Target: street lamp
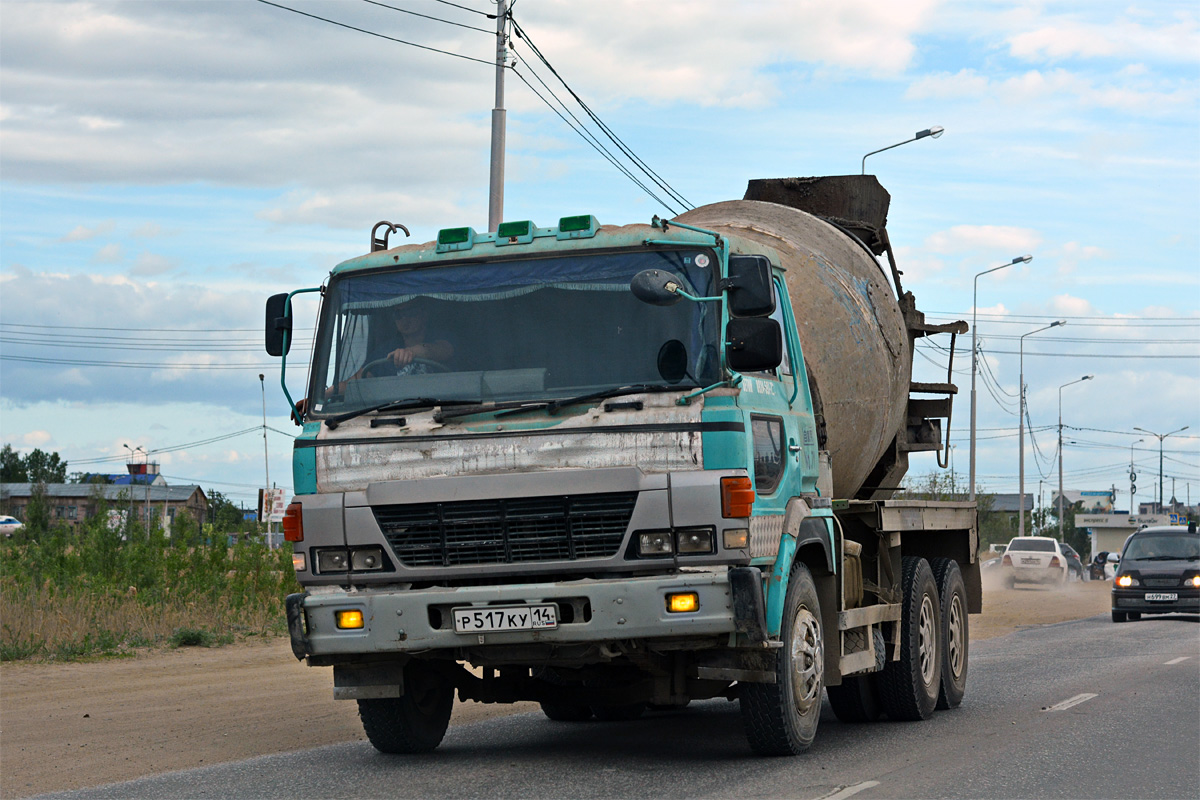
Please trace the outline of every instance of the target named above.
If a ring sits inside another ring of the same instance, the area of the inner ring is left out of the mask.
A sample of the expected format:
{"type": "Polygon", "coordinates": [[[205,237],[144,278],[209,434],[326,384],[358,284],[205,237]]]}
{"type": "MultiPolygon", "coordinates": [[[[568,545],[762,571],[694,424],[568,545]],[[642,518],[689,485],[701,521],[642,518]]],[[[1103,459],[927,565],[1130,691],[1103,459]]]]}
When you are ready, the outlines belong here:
{"type": "Polygon", "coordinates": [[[1062,430],[1062,389],[1073,384],[1093,379],[1094,375],[1086,375],[1079,379],[1060,386],[1058,390],[1058,465],[1059,479],[1058,502],[1058,517],[1059,541],[1063,541],[1063,517],[1064,513],[1063,500],[1063,453],[1062,430]]]}
{"type": "Polygon", "coordinates": [[[1163,447],[1162,443],[1165,438],[1188,429],[1191,426],[1185,426],[1177,430],[1161,435],[1148,430],[1135,426],[1134,430],[1149,434],[1158,438],[1160,446],[1160,465],[1158,487],[1158,513],[1162,514],[1163,500],[1163,447]]]}
{"type": "Polygon", "coordinates": [[[1130,470],[1130,514],[1133,515],[1137,513],[1135,509],[1134,498],[1136,487],[1135,478],[1134,449],[1134,445],[1144,442],[1144,439],[1140,439],[1130,444],[1131,451],[1130,470]]]}
{"type": "Polygon", "coordinates": [[[870,152],[863,156],[862,161],[862,174],[865,175],[865,161],[868,156],[894,148],[927,137],[935,139],[940,137],[944,132],[944,128],[940,126],[932,126],[934,127],[917,132],[913,138],[870,152]]]}
{"type": "Polygon", "coordinates": [[[1029,263],[1032,259],[1033,255],[1027,254],[1012,259],[1010,262],[984,271],[976,274],[974,280],[972,312],[972,352],[971,375],[970,414],[969,494],[970,501],[975,502],[976,482],[976,409],[977,334],[976,336],[977,298],[978,278],[983,275],[1021,263],[1029,263]]]}
{"type": "MultiPolygon", "coordinates": [[[[131,464],[136,463],[136,456],[138,452],[142,453],[144,459],[148,455],[141,445],[136,448],[131,448],[127,443],[122,446],[130,451],[131,464]]],[[[133,482],[133,472],[128,469],[130,476],[130,521],[132,521],[134,511],[133,490],[132,492],[133,482]]],[[[147,517],[148,519],[148,485],[146,491],[147,517]]]]}
{"type": "Polygon", "coordinates": [[[1025,411],[1025,385],[1023,377],[1023,350],[1024,338],[1046,330],[1067,324],[1065,320],[1059,320],[1023,335],[1020,338],[1020,348],[1019,393],[1020,397],[1019,418],[1019,436],[1020,440],[1019,453],[1019,495],[1018,499],[1019,513],[1019,536],[1025,536],[1024,489],[1024,433],[1025,411]]]}

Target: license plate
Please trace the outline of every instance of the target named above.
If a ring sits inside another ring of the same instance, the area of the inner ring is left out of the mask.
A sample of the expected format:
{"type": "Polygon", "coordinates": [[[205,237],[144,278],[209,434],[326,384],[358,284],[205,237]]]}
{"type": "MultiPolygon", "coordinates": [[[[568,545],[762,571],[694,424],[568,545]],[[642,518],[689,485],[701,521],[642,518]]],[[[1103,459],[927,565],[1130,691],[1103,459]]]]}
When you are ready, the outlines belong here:
{"type": "Polygon", "coordinates": [[[552,604],[503,607],[463,607],[451,609],[456,633],[477,633],[490,632],[553,629],[557,627],[557,607],[552,604]]]}
{"type": "Polygon", "coordinates": [[[1040,559],[1036,558],[1022,558],[1020,562],[1024,565],[1040,565],[1040,559]]]}
{"type": "Polygon", "coordinates": [[[1159,592],[1155,593],[1145,593],[1145,601],[1176,601],[1178,598],[1178,594],[1173,592],[1169,593],[1163,592],[1159,592]]]}

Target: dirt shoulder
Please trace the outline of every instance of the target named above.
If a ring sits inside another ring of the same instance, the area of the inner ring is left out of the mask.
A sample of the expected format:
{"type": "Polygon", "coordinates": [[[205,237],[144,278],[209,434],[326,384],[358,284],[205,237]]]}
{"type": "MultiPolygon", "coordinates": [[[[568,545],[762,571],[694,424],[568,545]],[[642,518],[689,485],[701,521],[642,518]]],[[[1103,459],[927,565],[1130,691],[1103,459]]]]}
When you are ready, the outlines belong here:
{"type": "MultiPolygon", "coordinates": [[[[103,784],[152,774],[349,741],[365,739],[354,702],[333,702],[331,669],[307,667],[293,658],[286,638],[211,649],[192,648],[147,653],[131,659],[73,664],[0,664],[0,797],[13,798],[103,784]]],[[[1110,607],[1108,582],[1070,584],[1062,589],[1019,588],[1012,591],[985,585],[984,613],[970,616],[971,637],[978,641],[1021,629],[1107,613],[1110,607]]],[[[532,702],[506,706],[458,703],[451,725],[537,708],[532,702]]]]}

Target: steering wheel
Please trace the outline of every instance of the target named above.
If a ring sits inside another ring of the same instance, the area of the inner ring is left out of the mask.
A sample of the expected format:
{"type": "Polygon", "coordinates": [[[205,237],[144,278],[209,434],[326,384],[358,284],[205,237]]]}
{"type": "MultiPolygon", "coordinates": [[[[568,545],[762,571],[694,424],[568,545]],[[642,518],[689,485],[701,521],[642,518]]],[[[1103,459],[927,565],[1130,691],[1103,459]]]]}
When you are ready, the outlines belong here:
{"type": "MultiPolygon", "coordinates": [[[[427,366],[438,372],[448,372],[452,371],[449,367],[440,362],[428,359],[420,358],[413,358],[410,364],[422,364],[427,366]]],[[[362,367],[359,374],[364,375],[374,367],[386,364],[392,364],[391,359],[387,356],[369,362],[362,367]]]]}

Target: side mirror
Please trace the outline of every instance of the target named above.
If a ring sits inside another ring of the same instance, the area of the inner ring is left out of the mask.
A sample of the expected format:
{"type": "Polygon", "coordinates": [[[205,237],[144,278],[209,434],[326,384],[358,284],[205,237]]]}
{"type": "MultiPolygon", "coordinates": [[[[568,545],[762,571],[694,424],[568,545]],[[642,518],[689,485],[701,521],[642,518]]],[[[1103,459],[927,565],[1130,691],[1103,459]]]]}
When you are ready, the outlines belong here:
{"type": "Polygon", "coordinates": [[[727,327],[726,356],[728,365],[734,370],[740,372],[753,372],[774,369],[782,363],[783,355],[783,344],[781,327],[777,321],[768,317],[730,319],[727,327]]]}
{"type": "Polygon", "coordinates": [[[679,277],[668,271],[656,269],[648,269],[636,274],[631,281],[630,290],[640,301],[657,306],[671,306],[683,299],[681,295],[677,293],[685,284],[679,277]]]}
{"type": "Polygon", "coordinates": [[[775,311],[775,298],[772,285],[772,271],[769,259],[760,255],[730,255],[729,260],[729,277],[725,285],[728,291],[727,297],[728,307],[731,315],[737,317],[767,317],[775,311]]]}
{"type": "Polygon", "coordinates": [[[290,348],[293,322],[290,308],[288,302],[288,293],[272,295],[266,302],[265,323],[265,346],[268,354],[277,357],[286,355],[290,348]]]}

